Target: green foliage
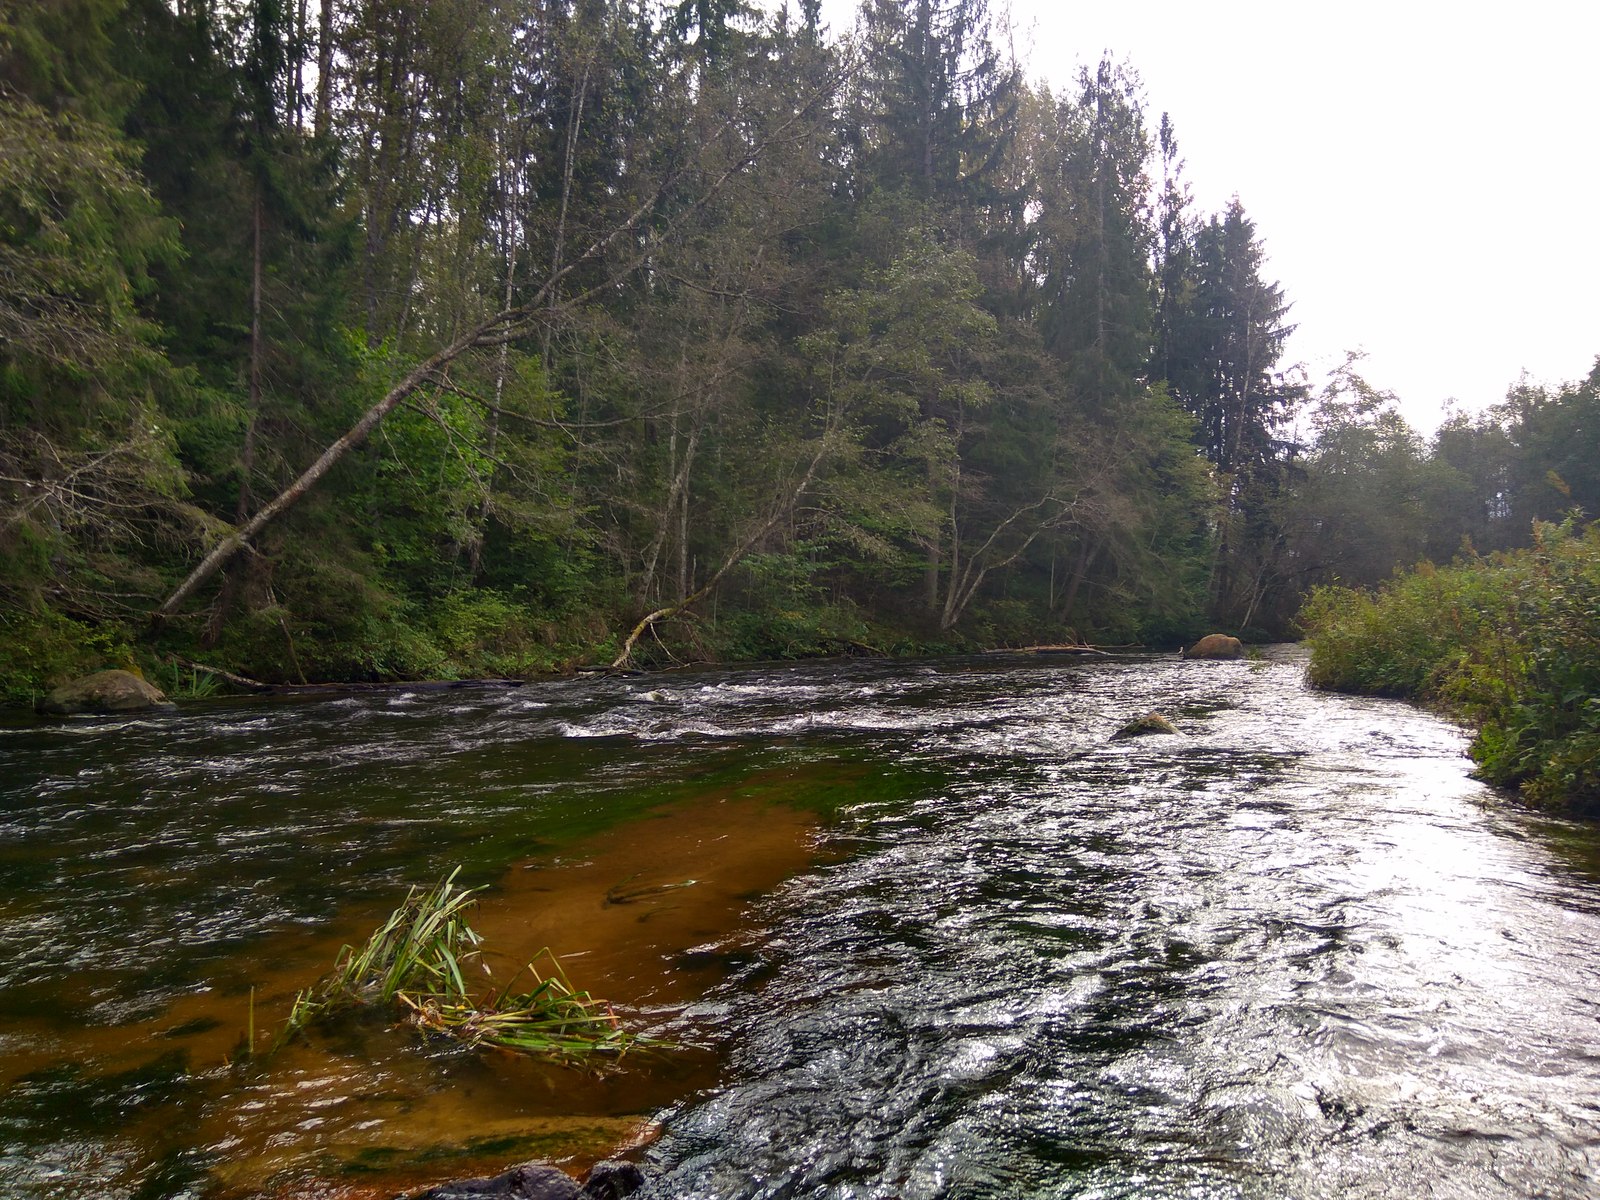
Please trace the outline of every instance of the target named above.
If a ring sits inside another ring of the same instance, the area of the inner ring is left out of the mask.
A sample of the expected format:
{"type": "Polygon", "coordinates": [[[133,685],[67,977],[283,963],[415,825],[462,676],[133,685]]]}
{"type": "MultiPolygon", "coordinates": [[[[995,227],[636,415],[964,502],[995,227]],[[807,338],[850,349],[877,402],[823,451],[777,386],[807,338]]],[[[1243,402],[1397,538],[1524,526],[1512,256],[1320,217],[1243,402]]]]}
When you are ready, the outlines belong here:
{"type": "Polygon", "coordinates": [[[467,678],[498,677],[523,677],[560,668],[571,660],[583,657],[599,632],[581,622],[548,620],[540,607],[500,592],[483,588],[452,592],[425,609],[426,622],[433,631],[432,641],[447,655],[449,674],[467,678]]]}
{"type": "Polygon", "coordinates": [[[1479,645],[1488,633],[1492,613],[1504,607],[1498,592],[1500,580],[1491,567],[1481,565],[1440,570],[1427,567],[1401,577],[1376,594],[1332,585],[1315,588],[1298,616],[1314,652],[1309,678],[1314,686],[1400,697],[1441,698],[1444,675],[1459,665],[1462,649],[1479,645]]]}
{"type": "Polygon", "coordinates": [[[1154,234],[1149,214],[1151,145],[1144,124],[1140,85],[1130,69],[1103,59],[1095,70],[1080,69],[1077,99],[1059,103],[1041,149],[1040,214],[1036,224],[1043,304],[1038,323],[1049,350],[1065,360],[1072,390],[1088,405],[1098,407],[1130,394],[1137,386],[1149,358],[1152,329],[1151,251],[1154,234]]]}
{"type": "Polygon", "coordinates": [[[133,89],[111,64],[117,52],[111,30],[123,0],[10,0],[0,12],[0,92],[13,92],[34,98],[53,113],[69,112],[103,121],[113,122],[133,89]]]}
{"type": "Polygon", "coordinates": [[[1376,594],[1334,587],[1317,589],[1300,615],[1314,650],[1310,678],[1318,686],[1417,698],[1442,704],[1480,727],[1471,750],[1487,780],[1518,786],[1532,802],[1600,812],[1600,524],[1581,532],[1570,520],[1560,526],[1538,525],[1533,547],[1436,570],[1430,567],[1399,577],[1376,594]]]}
{"type": "Polygon", "coordinates": [[[954,228],[975,209],[1008,200],[996,168],[1015,134],[1022,71],[990,36],[988,0],[867,0],[861,5],[860,26],[868,56],[852,97],[854,134],[864,146],[864,183],[939,199],[954,228]]]}
{"type": "MultiPolygon", "coordinates": [[[[0,685],[21,698],[105,638],[122,643],[233,528],[283,496],[294,505],[186,601],[159,648],[275,681],[529,674],[593,656],[647,613],[698,597],[661,637],[694,656],[758,657],[1062,640],[1187,642],[1222,608],[1233,624],[1280,630],[1310,583],[1378,584],[1397,563],[1522,544],[1531,518],[1600,509],[1599,374],[1556,390],[1520,385],[1497,411],[1448,424],[1430,449],[1349,370],[1326,391],[1312,448],[1290,445],[1283,424],[1301,389],[1278,371],[1289,306],[1240,205],[1209,219],[1192,213],[1170,120],[1152,138],[1137,74],[1103,61],[1060,92],[1025,85],[982,0],[870,0],[855,45],[823,39],[815,0],[803,0],[800,24],[721,1],[658,7],[403,1],[328,5],[329,31],[279,0],[227,5],[140,0],[18,0],[0,15],[0,604],[45,631],[0,656],[0,685]],[[303,494],[286,488],[316,462],[335,463],[303,494]]],[[[1390,662],[1372,667],[1383,690],[1445,686],[1390,662]]],[[[1472,695],[1499,669],[1485,658],[1458,675],[1472,695]]],[[[1486,756],[1518,761],[1523,743],[1507,734],[1486,756]]],[[[1536,657],[1514,669],[1557,676],[1568,669],[1536,657]]]]}
{"type": "Polygon", "coordinates": [[[1369,386],[1356,371],[1358,356],[1351,354],[1320,394],[1311,420],[1316,439],[1301,461],[1303,473],[1286,523],[1300,569],[1316,582],[1339,582],[1349,586],[1375,586],[1383,582],[1397,565],[1409,565],[1424,558],[1437,472],[1427,458],[1423,441],[1396,411],[1396,397],[1369,386]]]}
{"type": "Polygon", "coordinates": [[[14,604],[34,608],[48,589],[62,608],[96,623],[110,618],[124,596],[149,587],[152,550],[179,539],[198,522],[183,504],[186,485],[161,407],[184,387],[154,344],[158,330],[140,310],[153,266],[176,256],[173,229],[138,176],[134,150],[106,125],[69,107],[59,113],[0,88],[0,594],[14,604]]]}
{"type": "Polygon", "coordinates": [[[226,622],[206,657],[236,665],[241,674],[271,682],[437,678],[449,675],[446,653],[432,640],[414,605],[385,586],[368,557],[337,532],[313,527],[310,536],[294,537],[277,549],[275,563],[256,560],[243,567],[230,583],[243,609],[226,622]]]}
{"type": "Polygon", "coordinates": [[[126,632],[115,625],[98,625],[72,619],[43,606],[32,608],[0,608],[0,702],[32,706],[46,691],[75,677],[108,667],[129,668],[137,659],[126,632]]]}
{"type": "Polygon", "coordinates": [[[775,607],[758,611],[740,611],[718,620],[712,632],[716,648],[723,657],[739,660],[780,660],[868,652],[878,648],[874,631],[854,608],[846,605],[818,605],[804,608],[775,607]]]}
{"type": "Polygon", "coordinates": [[[159,682],[162,690],[169,699],[203,699],[217,695],[223,690],[223,684],[216,675],[195,667],[172,663],[159,673],[159,682]]]}
{"type": "Polygon", "coordinates": [[[173,228],[160,217],[154,200],[137,175],[133,150],[104,125],[70,115],[52,115],[39,105],[10,96],[0,106],[0,344],[4,344],[3,360],[34,371],[105,382],[151,364],[152,328],[135,306],[153,262],[176,252],[173,228]]]}

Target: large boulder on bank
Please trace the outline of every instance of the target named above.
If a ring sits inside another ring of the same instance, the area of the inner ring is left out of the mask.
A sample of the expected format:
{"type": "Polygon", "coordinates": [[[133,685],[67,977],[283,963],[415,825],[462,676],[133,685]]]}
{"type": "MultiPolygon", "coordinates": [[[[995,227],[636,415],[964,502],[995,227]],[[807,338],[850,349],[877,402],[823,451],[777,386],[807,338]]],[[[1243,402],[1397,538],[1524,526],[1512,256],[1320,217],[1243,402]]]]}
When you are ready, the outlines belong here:
{"type": "Polygon", "coordinates": [[[1235,659],[1244,657],[1244,647],[1238,638],[1221,634],[1210,634],[1202,638],[1192,646],[1182,652],[1182,657],[1188,659],[1235,659]]]}
{"type": "Polygon", "coordinates": [[[1164,716],[1157,712],[1150,712],[1127,723],[1112,735],[1112,740],[1121,740],[1135,737],[1159,734],[1179,735],[1180,731],[1164,716]]]}
{"type": "Polygon", "coordinates": [[[644,1184],[643,1174],[633,1163],[608,1161],[595,1164],[583,1184],[553,1166],[536,1162],[521,1164],[497,1176],[473,1179],[439,1185],[415,1196],[413,1200],[618,1200],[631,1194],[644,1184]]]}
{"type": "Polygon", "coordinates": [[[87,713],[121,713],[145,710],[169,704],[164,693],[135,674],[122,670],[105,670],[79,678],[52,690],[39,705],[39,711],[52,715],[69,715],[87,713]]]}

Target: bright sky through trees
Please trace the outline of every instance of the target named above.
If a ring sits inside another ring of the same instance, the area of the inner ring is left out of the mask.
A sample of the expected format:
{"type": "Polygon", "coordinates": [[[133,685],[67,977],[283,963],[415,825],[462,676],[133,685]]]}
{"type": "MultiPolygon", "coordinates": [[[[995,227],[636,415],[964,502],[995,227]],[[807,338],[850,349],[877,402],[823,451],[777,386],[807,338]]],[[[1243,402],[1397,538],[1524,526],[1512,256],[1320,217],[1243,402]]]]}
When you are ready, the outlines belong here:
{"type": "MultiPolygon", "coordinates": [[[[1537,383],[1585,376],[1600,349],[1600,246],[1592,215],[1600,187],[1600,113],[1590,60],[1600,40],[1600,8],[1563,0],[1538,0],[1490,9],[1400,0],[1313,6],[1247,2],[1197,4],[1179,0],[1097,5],[1013,0],[1015,43],[1030,72],[1060,87],[1105,51],[1129,60],[1145,79],[1153,128],[1162,110],[1171,112],[1199,208],[1218,212],[1236,192],[1267,244],[1269,274],[1283,282],[1299,327],[1285,358],[1306,362],[1315,387],[1347,349],[1366,349],[1368,379],[1399,394],[1408,420],[1433,429],[1448,397],[1470,412],[1499,401],[1524,368],[1537,383]]],[[[853,0],[828,0],[824,15],[838,33],[852,23],[853,0]]]]}

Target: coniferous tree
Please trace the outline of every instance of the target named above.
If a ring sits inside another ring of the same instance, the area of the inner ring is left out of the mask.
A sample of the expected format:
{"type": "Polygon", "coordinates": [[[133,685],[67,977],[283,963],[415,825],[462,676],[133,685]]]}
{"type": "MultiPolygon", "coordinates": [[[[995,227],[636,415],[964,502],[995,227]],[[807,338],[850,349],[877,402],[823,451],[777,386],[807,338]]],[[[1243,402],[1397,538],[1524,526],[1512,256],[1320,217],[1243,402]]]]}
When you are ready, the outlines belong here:
{"type": "Polygon", "coordinates": [[[1176,133],[1170,114],[1162,113],[1157,142],[1161,166],[1161,186],[1156,203],[1156,228],[1153,249],[1153,264],[1156,289],[1153,352],[1149,374],[1152,379],[1171,382],[1176,364],[1173,356],[1178,350],[1187,314],[1192,310],[1196,284],[1194,260],[1195,221],[1192,213],[1193,197],[1183,176],[1184,160],[1180,157],[1176,133]]]}
{"type": "Polygon", "coordinates": [[[1149,208],[1149,142],[1144,128],[1139,81],[1127,69],[1103,60],[1094,71],[1082,70],[1077,98],[1059,104],[1054,145],[1045,148],[1036,227],[1036,251],[1042,272],[1039,320],[1046,347],[1065,363],[1077,402],[1093,407],[1106,405],[1142,387],[1151,344],[1151,256],[1154,239],[1149,208]]]}
{"type": "Polygon", "coordinates": [[[1253,224],[1236,197],[1226,212],[1199,228],[1195,233],[1192,295],[1172,316],[1166,365],[1168,387],[1196,420],[1199,443],[1222,479],[1225,502],[1212,577],[1212,608],[1215,618],[1244,625],[1257,613],[1284,543],[1278,523],[1287,480],[1289,446],[1282,433],[1286,417],[1304,396],[1304,386],[1278,370],[1284,344],[1294,327],[1285,322],[1289,307],[1280,285],[1262,278],[1265,255],[1253,224]]]}
{"type": "Polygon", "coordinates": [[[110,60],[116,5],[93,0],[14,5],[0,24],[0,596],[13,614],[53,612],[92,621],[122,618],[151,586],[149,544],[166,545],[184,535],[192,524],[174,451],[169,413],[186,384],[160,351],[160,330],[146,311],[155,271],[177,259],[177,236],[138,171],[138,153],[117,128],[136,87],[110,60]]]}
{"type": "Polygon", "coordinates": [[[860,11],[860,32],[867,60],[858,88],[851,122],[856,133],[860,180],[864,187],[903,193],[933,206],[929,211],[957,237],[969,238],[983,232],[986,210],[1005,199],[994,190],[1005,153],[1014,137],[1022,87],[1018,67],[1007,63],[991,39],[987,0],[873,0],[860,11]]]}

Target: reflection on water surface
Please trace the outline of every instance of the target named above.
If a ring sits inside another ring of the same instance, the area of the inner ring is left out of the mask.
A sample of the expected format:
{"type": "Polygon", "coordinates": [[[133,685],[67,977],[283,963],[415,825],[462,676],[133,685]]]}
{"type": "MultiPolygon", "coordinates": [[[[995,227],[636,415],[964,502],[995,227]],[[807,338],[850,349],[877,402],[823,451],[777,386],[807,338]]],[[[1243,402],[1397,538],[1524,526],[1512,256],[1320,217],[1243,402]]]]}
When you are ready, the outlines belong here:
{"type": "Polygon", "coordinates": [[[963,660],[926,664],[840,663],[299,703],[219,703],[161,718],[0,729],[0,1190],[21,1196],[369,1195],[540,1155],[584,1162],[643,1136],[655,1197],[1372,1196],[1594,1195],[1600,1127],[1600,895],[1592,830],[1508,812],[1467,776],[1460,731],[1401,704],[1307,693],[1295,651],[1258,662],[963,660]],[[363,1028],[291,1050],[258,1077],[225,1069],[255,987],[259,1011],[274,1012],[405,893],[459,862],[487,892],[478,920],[501,969],[550,945],[573,978],[686,1047],[606,1078],[414,1045],[399,1033],[363,1028]],[[1109,742],[1122,721],[1157,707],[1185,734],[1109,742]]]}

